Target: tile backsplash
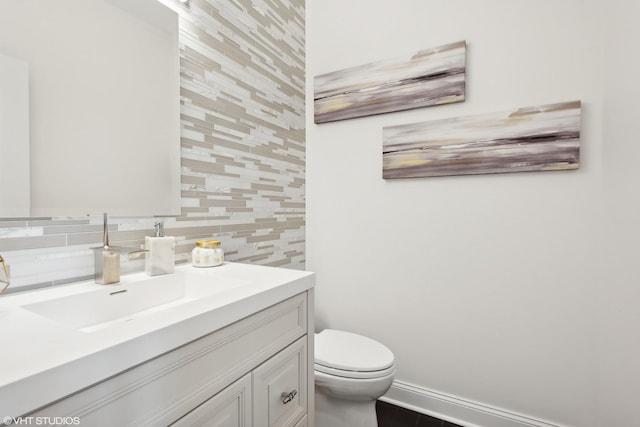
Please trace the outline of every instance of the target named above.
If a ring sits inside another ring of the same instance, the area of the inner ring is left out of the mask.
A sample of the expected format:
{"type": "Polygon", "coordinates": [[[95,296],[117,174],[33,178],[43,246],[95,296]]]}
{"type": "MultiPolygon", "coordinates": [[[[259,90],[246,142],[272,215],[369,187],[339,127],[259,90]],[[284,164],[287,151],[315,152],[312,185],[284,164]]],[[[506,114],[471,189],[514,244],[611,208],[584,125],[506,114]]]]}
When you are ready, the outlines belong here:
{"type": "MultiPolygon", "coordinates": [[[[186,262],[197,239],[215,238],[221,240],[227,260],[304,269],[305,221],[305,148],[304,49],[305,21],[304,0],[263,1],[253,0],[192,0],[182,7],[172,0],[161,0],[180,12],[181,98],[181,215],[177,217],[109,218],[111,244],[130,246],[141,246],[146,235],[151,235],[155,221],[164,220],[166,234],[176,237],[177,262],[186,262]]],[[[102,215],[84,217],[27,218],[0,219],[0,251],[11,266],[12,291],[63,283],[93,277],[93,257],[91,249],[102,242],[102,215]]],[[[144,261],[122,258],[122,272],[142,270],[144,261]]]]}

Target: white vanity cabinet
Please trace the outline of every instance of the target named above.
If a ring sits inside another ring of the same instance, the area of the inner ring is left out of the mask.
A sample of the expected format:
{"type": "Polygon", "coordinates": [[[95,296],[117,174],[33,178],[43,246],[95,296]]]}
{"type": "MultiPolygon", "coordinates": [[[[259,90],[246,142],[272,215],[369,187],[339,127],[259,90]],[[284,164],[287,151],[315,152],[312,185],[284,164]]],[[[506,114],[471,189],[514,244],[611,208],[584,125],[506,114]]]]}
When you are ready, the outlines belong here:
{"type": "Polygon", "coordinates": [[[209,426],[232,427],[246,426],[261,427],[304,427],[312,425],[313,399],[313,309],[313,289],[309,289],[173,350],[165,353],[28,415],[35,417],[78,417],[82,426],[209,426]]]}
{"type": "Polygon", "coordinates": [[[303,337],[258,367],[253,371],[209,399],[172,425],[174,427],[212,426],[221,427],[291,427],[306,426],[307,399],[306,386],[306,337],[303,337]]]}
{"type": "Polygon", "coordinates": [[[302,338],[279,353],[254,370],[252,374],[254,419],[253,427],[264,427],[295,426],[307,412],[307,368],[306,364],[307,354],[306,340],[302,338]]]}
{"type": "Polygon", "coordinates": [[[246,427],[252,425],[251,374],[248,374],[209,399],[173,424],[172,427],[196,427],[204,426],[227,427],[246,427]]]}

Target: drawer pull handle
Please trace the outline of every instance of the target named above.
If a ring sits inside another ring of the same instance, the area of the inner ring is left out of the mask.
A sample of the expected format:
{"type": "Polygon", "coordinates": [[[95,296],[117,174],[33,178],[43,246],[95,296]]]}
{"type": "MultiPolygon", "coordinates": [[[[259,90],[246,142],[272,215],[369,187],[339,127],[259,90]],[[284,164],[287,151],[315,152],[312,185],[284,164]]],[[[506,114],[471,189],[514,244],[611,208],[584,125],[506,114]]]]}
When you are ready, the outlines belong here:
{"type": "Polygon", "coordinates": [[[298,392],[295,389],[289,393],[283,392],[281,395],[283,405],[284,404],[286,404],[293,400],[295,396],[296,396],[298,392]]]}

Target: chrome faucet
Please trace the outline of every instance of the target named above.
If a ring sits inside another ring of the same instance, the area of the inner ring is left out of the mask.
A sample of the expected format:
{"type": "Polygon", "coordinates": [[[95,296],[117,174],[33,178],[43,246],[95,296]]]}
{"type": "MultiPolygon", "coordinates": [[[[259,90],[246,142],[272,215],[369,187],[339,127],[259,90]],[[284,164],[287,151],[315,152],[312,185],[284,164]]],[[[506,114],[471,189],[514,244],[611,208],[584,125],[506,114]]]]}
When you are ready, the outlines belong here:
{"type": "Polygon", "coordinates": [[[8,267],[4,259],[1,254],[0,257],[0,294],[4,293],[6,290],[10,285],[10,276],[8,267]]]}
{"type": "Polygon", "coordinates": [[[120,282],[120,255],[126,255],[130,258],[134,258],[147,252],[146,250],[126,247],[113,246],[109,245],[108,226],[107,214],[103,213],[103,245],[100,247],[91,248],[94,252],[94,279],[97,284],[112,284],[120,282]]]}

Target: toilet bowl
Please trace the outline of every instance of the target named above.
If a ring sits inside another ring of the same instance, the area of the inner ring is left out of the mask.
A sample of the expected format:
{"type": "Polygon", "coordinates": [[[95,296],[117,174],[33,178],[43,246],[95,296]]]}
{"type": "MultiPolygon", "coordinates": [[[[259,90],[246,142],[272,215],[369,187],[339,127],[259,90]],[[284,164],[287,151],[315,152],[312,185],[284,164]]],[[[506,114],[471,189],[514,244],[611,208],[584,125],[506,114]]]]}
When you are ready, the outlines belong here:
{"type": "Polygon", "coordinates": [[[326,329],[315,335],[315,415],[316,427],[378,427],[375,406],[376,400],[387,392],[391,385],[396,371],[393,354],[387,347],[371,338],[343,331],[326,329]]]}

